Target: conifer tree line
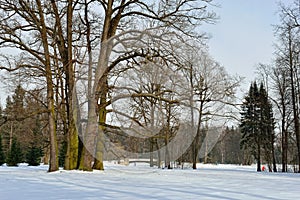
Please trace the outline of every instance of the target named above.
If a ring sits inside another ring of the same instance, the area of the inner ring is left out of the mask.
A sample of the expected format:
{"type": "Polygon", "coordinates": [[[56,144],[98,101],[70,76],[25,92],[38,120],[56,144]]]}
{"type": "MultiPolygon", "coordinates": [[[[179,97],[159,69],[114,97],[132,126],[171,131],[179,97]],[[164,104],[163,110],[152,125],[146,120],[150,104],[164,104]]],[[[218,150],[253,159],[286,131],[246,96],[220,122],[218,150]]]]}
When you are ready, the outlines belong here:
{"type": "MultiPolygon", "coordinates": [[[[43,107],[39,101],[28,96],[23,88],[19,84],[12,95],[7,97],[5,109],[0,109],[1,135],[1,146],[0,151],[1,165],[6,162],[7,166],[16,166],[20,163],[25,162],[32,166],[39,165],[42,161],[43,150],[47,148],[47,133],[44,129],[46,116],[45,116],[43,107]]],[[[38,95],[38,91],[31,91],[34,92],[38,95]]]]}
{"type": "Polygon", "coordinates": [[[147,1],[139,0],[72,0],[48,1],[44,0],[18,1],[6,0],[0,2],[0,47],[2,51],[0,58],[0,70],[7,72],[3,77],[13,94],[7,97],[5,108],[1,108],[0,131],[1,135],[0,164],[15,165],[23,161],[35,166],[41,162],[49,164],[49,172],[58,170],[60,166],[67,170],[78,169],[87,171],[104,169],[103,161],[107,159],[123,159],[133,157],[149,158],[151,166],[171,168],[171,162],[190,162],[195,170],[203,148],[205,153],[202,159],[207,162],[250,164],[256,160],[260,170],[259,161],[266,162],[271,170],[276,171],[276,163],[282,163],[282,171],[286,171],[289,164],[299,163],[300,150],[299,137],[299,100],[297,46],[298,15],[295,9],[291,14],[287,14],[293,7],[279,6],[282,10],[282,24],[278,25],[276,34],[281,42],[278,46],[278,54],[273,68],[272,79],[274,84],[268,91],[270,78],[258,88],[253,82],[242,107],[242,121],[232,128],[224,128],[227,121],[240,119],[240,112],[236,100],[236,91],[241,82],[240,78],[229,75],[221,64],[214,60],[208,52],[205,30],[200,31],[204,23],[216,23],[217,15],[213,12],[214,4],[212,0],[147,1]],[[214,143],[216,147],[210,150],[202,145],[210,143],[205,139],[215,131],[214,143]],[[285,23],[288,16],[292,16],[286,28],[285,23]]]}

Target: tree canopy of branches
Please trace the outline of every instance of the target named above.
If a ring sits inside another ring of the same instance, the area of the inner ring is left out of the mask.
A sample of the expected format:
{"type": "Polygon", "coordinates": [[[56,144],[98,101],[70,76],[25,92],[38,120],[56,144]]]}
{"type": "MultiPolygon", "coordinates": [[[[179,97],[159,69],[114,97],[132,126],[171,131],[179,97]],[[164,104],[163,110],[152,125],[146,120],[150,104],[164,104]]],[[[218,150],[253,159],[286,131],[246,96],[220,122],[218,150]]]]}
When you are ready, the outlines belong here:
{"type": "MultiPolygon", "coordinates": [[[[1,54],[0,68],[19,75],[27,80],[31,86],[44,92],[46,99],[44,103],[48,117],[47,124],[50,148],[49,172],[58,170],[58,147],[66,146],[62,156],[65,169],[79,169],[89,171],[93,169],[103,170],[104,153],[110,133],[124,133],[124,128],[119,125],[126,121],[126,128],[136,125],[140,128],[159,127],[150,138],[151,148],[168,145],[176,133],[179,121],[183,120],[178,113],[187,116],[186,108],[190,109],[194,127],[194,112],[197,111],[197,136],[194,142],[194,152],[193,159],[195,164],[199,145],[203,138],[200,134],[201,124],[206,120],[221,116],[225,104],[230,105],[239,81],[230,77],[222,67],[209,56],[205,48],[194,44],[202,42],[205,36],[199,29],[200,24],[216,22],[215,12],[210,12],[211,0],[148,1],[138,0],[111,0],[89,1],[85,0],[49,1],[44,0],[20,1],[5,0],[0,2],[0,48],[15,50],[16,54],[1,54]],[[193,48],[191,57],[199,60],[192,60],[181,52],[193,48]],[[158,142],[155,137],[164,138],[158,142]],[[198,51],[202,53],[194,55],[198,51]],[[189,96],[185,96],[188,90],[189,96]]],[[[165,162],[169,164],[170,158],[168,148],[165,152],[165,162]]],[[[224,117],[232,117],[229,111],[224,117]]]]}

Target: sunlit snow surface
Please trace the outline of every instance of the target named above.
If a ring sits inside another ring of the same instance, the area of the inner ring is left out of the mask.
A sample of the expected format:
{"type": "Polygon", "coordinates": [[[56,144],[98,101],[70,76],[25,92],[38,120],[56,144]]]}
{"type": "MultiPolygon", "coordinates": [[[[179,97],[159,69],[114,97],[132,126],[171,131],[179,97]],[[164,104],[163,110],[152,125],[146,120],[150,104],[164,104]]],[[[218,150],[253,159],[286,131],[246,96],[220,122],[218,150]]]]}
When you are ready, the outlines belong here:
{"type": "Polygon", "coordinates": [[[198,170],[184,169],[180,169],[166,170],[153,168],[140,164],[137,166],[132,165],[128,166],[124,166],[106,162],[104,172],[100,171],[89,172],[71,171],[60,170],[59,172],[47,173],[48,166],[30,167],[23,165],[19,167],[8,167],[4,166],[0,167],[0,200],[48,200],[67,199],[74,200],[125,199],[181,199],[202,199],[206,200],[211,199],[229,199],[233,200],[240,199],[260,199],[277,200],[286,199],[290,200],[295,199],[300,199],[300,174],[295,174],[269,173],[265,172],[259,173],[255,172],[255,166],[215,165],[199,165],[198,170]]]}

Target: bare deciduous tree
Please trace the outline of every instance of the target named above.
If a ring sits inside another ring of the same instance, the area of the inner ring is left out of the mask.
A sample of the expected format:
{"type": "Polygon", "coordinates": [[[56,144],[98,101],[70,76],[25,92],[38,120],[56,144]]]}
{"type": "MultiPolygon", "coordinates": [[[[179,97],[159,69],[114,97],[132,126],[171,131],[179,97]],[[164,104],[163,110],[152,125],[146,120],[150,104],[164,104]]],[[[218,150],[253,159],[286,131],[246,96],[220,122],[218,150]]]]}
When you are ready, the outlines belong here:
{"type": "MultiPolygon", "coordinates": [[[[282,4],[280,6],[280,24],[276,26],[276,32],[275,34],[278,38],[279,44],[277,47],[277,52],[276,56],[277,66],[275,69],[275,74],[277,78],[281,78],[277,82],[277,84],[282,84],[278,88],[280,92],[281,98],[281,106],[285,106],[285,107],[281,107],[284,111],[282,120],[286,120],[285,118],[287,113],[285,112],[286,104],[287,98],[291,99],[291,105],[293,116],[293,130],[295,137],[297,148],[297,152],[298,172],[300,169],[300,137],[299,104],[300,97],[298,79],[299,81],[299,73],[298,69],[299,63],[299,35],[300,31],[298,22],[300,17],[299,10],[299,2],[296,1],[294,5],[290,7],[288,7],[282,4]]],[[[286,149],[288,143],[287,127],[282,126],[283,145],[286,149]]],[[[287,153],[285,148],[284,150],[283,157],[284,162],[283,163],[283,171],[286,171],[287,153]]],[[[282,121],[282,125],[284,125],[285,121],[282,121]]]]}

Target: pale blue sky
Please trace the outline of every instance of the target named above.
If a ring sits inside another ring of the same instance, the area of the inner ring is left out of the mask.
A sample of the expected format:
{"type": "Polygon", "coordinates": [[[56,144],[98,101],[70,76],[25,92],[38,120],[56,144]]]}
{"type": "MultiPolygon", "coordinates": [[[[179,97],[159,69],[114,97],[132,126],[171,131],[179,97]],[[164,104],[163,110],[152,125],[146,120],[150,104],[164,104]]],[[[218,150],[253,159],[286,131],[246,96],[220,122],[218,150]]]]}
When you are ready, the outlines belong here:
{"type": "MultiPolygon", "coordinates": [[[[214,0],[222,7],[214,9],[220,17],[219,22],[215,25],[207,26],[207,30],[212,36],[209,42],[211,55],[224,66],[230,74],[235,74],[246,77],[244,86],[247,88],[251,81],[253,81],[255,77],[255,70],[258,63],[270,63],[273,56],[273,45],[276,40],[273,35],[275,27],[271,26],[279,23],[278,10],[278,0],[214,0]]],[[[293,0],[283,0],[284,4],[289,4],[293,2],[293,0]]]]}

